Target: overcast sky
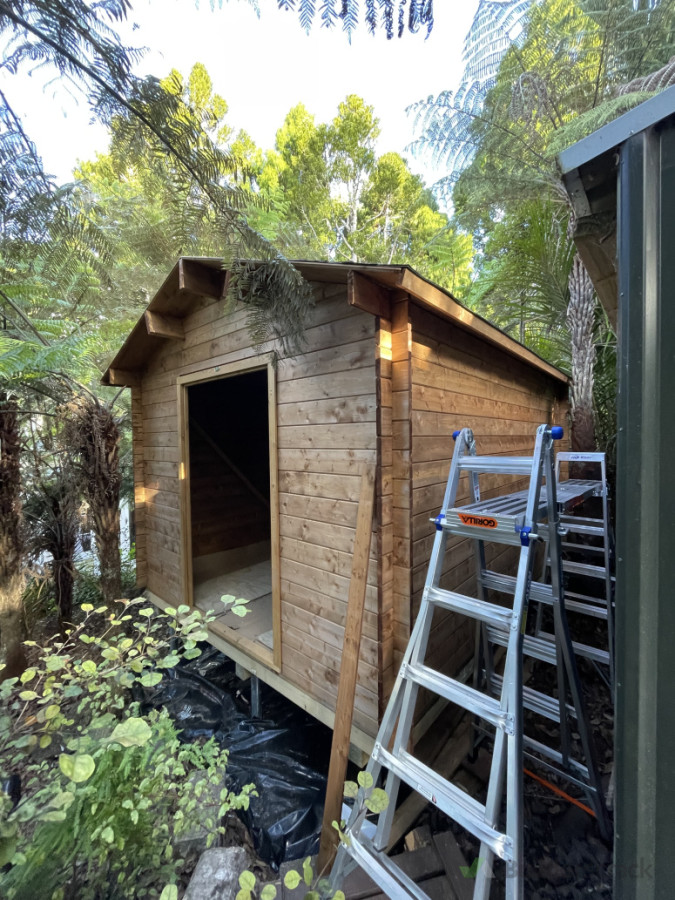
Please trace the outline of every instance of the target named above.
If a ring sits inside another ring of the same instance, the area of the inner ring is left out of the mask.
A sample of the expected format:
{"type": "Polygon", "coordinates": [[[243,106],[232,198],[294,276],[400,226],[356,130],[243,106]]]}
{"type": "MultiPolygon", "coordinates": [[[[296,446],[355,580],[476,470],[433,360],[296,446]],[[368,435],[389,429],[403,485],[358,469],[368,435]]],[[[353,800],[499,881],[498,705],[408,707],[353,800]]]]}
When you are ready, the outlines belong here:
{"type": "MultiPolygon", "coordinates": [[[[275,134],[289,108],[301,101],[321,122],[334,117],[339,102],[349,93],[357,93],[374,106],[381,123],[380,153],[391,149],[401,153],[413,137],[412,122],[404,110],[410,103],[449,88],[456,88],[461,72],[461,46],[477,5],[477,0],[435,0],[435,28],[426,41],[422,32],[387,41],[383,33],[372,38],[363,24],[350,45],[344,32],[321,29],[317,23],[308,37],[300,28],[296,13],[278,11],[275,0],[260,0],[260,19],[245,0],[231,0],[212,11],[208,0],[134,0],[130,23],[121,30],[126,43],[148,49],[137,73],[164,76],[173,67],[187,75],[194,62],[204,62],[217,90],[229,104],[228,123],[235,128],[244,128],[264,150],[272,146],[275,134]]],[[[0,85],[24,120],[25,127],[38,146],[48,171],[66,181],[78,159],[89,159],[107,147],[106,131],[90,122],[86,106],[71,97],[39,70],[28,76],[25,69],[18,77],[0,73],[0,85]]],[[[413,170],[423,171],[422,161],[410,160],[413,170]]]]}

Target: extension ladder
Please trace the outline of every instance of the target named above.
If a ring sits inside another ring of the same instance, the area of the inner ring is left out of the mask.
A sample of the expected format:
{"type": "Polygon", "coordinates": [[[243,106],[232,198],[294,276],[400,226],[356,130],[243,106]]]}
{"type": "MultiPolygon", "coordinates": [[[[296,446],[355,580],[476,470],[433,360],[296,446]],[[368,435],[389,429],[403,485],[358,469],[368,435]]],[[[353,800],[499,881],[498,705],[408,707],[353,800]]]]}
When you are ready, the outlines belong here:
{"type": "MultiPolygon", "coordinates": [[[[605,454],[596,452],[558,452],[556,456],[556,479],[558,494],[571,488],[575,496],[574,507],[590,497],[602,498],[602,514],[598,517],[581,516],[574,514],[573,509],[566,509],[560,517],[561,532],[562,569],[565,576],[582,576],[585,580],[584,592],[565,590],[565,605],[568,612],[603,620],[607,626],[606,648],[573,641],[573,648],[576,655],[608,668],[609,678],[599,669],[612,691],[614,683],[614,654],[613,577],[611,573],[611,558],[612,545],[605,454]],[[570,464],[588,470],[594,468],[599,478],[587,477],[561,480],[561,466],[570,464]],[[570,555],[578,558],[570,560],[570,555]]],[[[536,633],[539,637],[551,639],[552,635],[543,628],[543,608],[540,604],[536,622],[536,633]]],[[[542,580],[547,578],[550,560],[546,552],[542,580]]]]}
{"type": "Polygon", "coordinates": [[[367,768],[375,784],[383,780],[390,804],[379,816],[374,835],[364,833],[365,794],[362,788],[346,827],[331,876],[333,890],[356,864],[362,868],[392,900],[428,900],[427,895],[387,857],[386,850],[401,781],[423,796],[480,841],[479,865],[474,890],[474,900],[488,900],[495,857],[506,862],[506,897],[513,900],[523,897],[523,808],[522,787],[524,750],[548,766],[560,771],[585,791],[600,822],[604,822],[604,811],[561,594],[562,575],[559,550],[558,517],[553,460],[553,440],[562,436],[562,430],[543,425],[538,428],[533,457],[477,457],[473,434],[468,428],[454,434],[456,442],[442,509],[435,521],[437,530],[420,608],[367,768]],[[495,731],[486,802],[482,804],[416,758],[409,749],[416,699],[421,687],[461,707],[495,731]],[[435,609],[449,610],[477,622],[484,668],[476,673],[473,687],[426,666],[425,658],[435,609]],[[478,599],[440,587],[447,540],[450,534],[473,539],[478,569],[478,599]],[[557,666],[558,699],[523,686],[523,654],[537,657],[557,666]],[[504,497],[481,501],[478,475],[484,473],[529,477],[529,489],[504,497]],[[552,606],[555,623],[555,641],[525,635],[529,599],[533,597],[552,606]],[[524,735],[524,708],[560,724],[561,746],[558,751],[524,735]],[[518,548],[517,575],[500,575],[486,568],[485,544],[489,541],[518,548]],[[551,561],[551,585],[532,583],[536,544],[546,531],[551,561]],[[455,507],[461,474],[467,472],[473,504],[455,507]],[[572,717],[581,740],[585,764],[572,757],[570,725],[572,717]],[[486,601],[487,589],[513,596],[512,608],[486,601]],[[494,647],[506,647],[502,675],[496,672],[494,647]],[[506,796],[505,826],[500,812],[506,796]]]}

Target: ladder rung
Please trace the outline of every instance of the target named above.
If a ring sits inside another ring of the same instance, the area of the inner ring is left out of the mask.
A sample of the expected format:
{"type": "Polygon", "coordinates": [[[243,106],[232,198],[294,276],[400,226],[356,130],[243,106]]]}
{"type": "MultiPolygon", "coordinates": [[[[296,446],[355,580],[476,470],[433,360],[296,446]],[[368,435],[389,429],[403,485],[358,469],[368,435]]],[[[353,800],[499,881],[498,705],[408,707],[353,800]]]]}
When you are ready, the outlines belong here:
{"type": "Polygon", "coordinates": [[[568,560],[561,560],[563,571],[573,574],[588,575],[586,576],[602,579],[606,578],[607,572],[604,566],[598,566],[590,564],[576,562],[568,560]]]}
{"type": "MultiPolygon", "coordinates": [[[[585,644],[579,642],[573,641],[572,646],[575,654],[601,664],[609,665],[609,655],[608,651],[585,644]]],[[[537,639],[551,645],[554,651],[554,636],[546,633],[541,633],[537,639]]],[[[549,661],[540,657],[536,657],[542,659],[542,661],[549,661]]]]}
{"type": "Polygon", "coordinates": [[[429,900],[429,896],[404,873],[382,850],[377,850],[369,839],[358,836],[350,836],[350,843],[342,845],[363,870],[385,893],[389,897],[409,897],[415,900],[429,900]]]}
{"type": "MultiPolygon", "coordinates": [[[[603,619],[607,619],[606,601],[602,598],[597,598],[590,596],[566,591],[564,597],[565,609],[572,612],[583,614],[603,619]]],[[[483,587],[513,595],[515,591],[516,578],[488,571],[482,572],[481,579],[483,587]]],[[[534,601],[552,605],[553,599],[551,586],[532,581],[530,585],[529,598],[534,601]]]]}
{"type": "Polygon", "coordinates": [[[509,734],[513,734],[513,715],[506,712],[502,707],[500,701],[465,684],[454,680],[422,664],[404,664],[400,667],[402,676],[411,680],[430,691],[437,694],[467,710],[495,726],[502,728],[509,734]]]}
{"type": "Polygon", "coordinates": [[[459,459],[459,469],[466,471],[473,471],[481,473],[490,473],[531,475],[532,471],[533,461],[532,457],[464,456],[459,459]]]}
{"type": "Polygon", "coordinates": [[[569,599],[570,594],[566,594],[565,599],[565,609],[569,612],[582,614],[601,619],[607,619],[607,610],[606,606],[600,606],[569,599]]]}
{"type": "Polygon", "coordinates": [[[605,546],[593,546],[571,542],[565,541],[561,541],[561,547],[566,550],[579,552],[580,551],[592,553],[605,553],[605,546]]]}
{"type": "MultiPolygon", "coordinates": [[[[484,587],[493,590],[514,595],[515,593],[516,578],[513,576],[505,575],[487,570],[480,574],[482,583],[484,587]]],[[[546,603],[552,603],[552,586],[533,581],[530,583],[529,598],[533,600],[546,603]]]]}
{"type": "Polygon", "coordinates": [[[572,525],[577,526],[582,526],[599,527],[600,533],[604,533],[604,520],[602,519],[585,517],[570,515],[561,515],[561,524],[568,526],[572,525]]]}
{"type": "Polygon", "coordinates": [[[485,806],[479,803],[455,785],[445,780],[406,751],[400,750],[398,759],[380,745],[376,744],[373,750],[373,758],[388,769],[398,778],[435,805],[451,818],[481,841],[486,843],[494,853],[502,859],[507,861],[512,859],[512,843],[509,837],[493,828],[485,820],[486,811],[485,806]]]}
{"type": "MultiPolygon", "coordinates": [[[[599,608],[606,610],[607,602],[605,598],[568,591],[566,589],[565,593],[566,607],[568,606],[568,598],[582,602],[585,605],[594,605],[599,608]]],[[[592,615],[595,613],[588,613],[592,615]]]]}
{"type": "Polygon", "coordinates": [[[605,529],[601,526],[578,524],[573,521],[573,517],[570,519],[561,520],[561,527],[576,534],[583,534],[592,536],[605,537],[605,529]]]}
{"type": "MultiPolygon", "coordinates": [[[[560,713],[558,700],[526,686],[523,686],[523,706],[536,714],[548,719],[556,723],[560,723],[560,713]]],[[[501,694],[502,677],[497,675],[493,674],[491,680],[501,694]]],[[[566,704],[566,708],[569,715],[576,717],[576,712],[573,706],[566,704]]]]}
{"type": "Polygon", "coordinates": [[[509,628],[512,618],[512,610],[493,604],[443,589],[431,587],[427,589],[427,598],[430,603],[448,610],[457,612],[486,623],[509,628]]]}
{"type": "Polygon", "coordinates": [[[585,790],[594,790],[588,780],[589,777],[588,768],[576,759],[569,757],[567,763],[567,768],[564,767],[562,754],[548,746],[527,735],[523,735],[523,745],[533,751],[553,761],[557,766],[549,765],[542,760],[538,760],[555,772],[565,774],[565,777],[569,778],[569,771],[573,770],[584,780],[580,781],[572,779],[575,784],[585,790]]]}

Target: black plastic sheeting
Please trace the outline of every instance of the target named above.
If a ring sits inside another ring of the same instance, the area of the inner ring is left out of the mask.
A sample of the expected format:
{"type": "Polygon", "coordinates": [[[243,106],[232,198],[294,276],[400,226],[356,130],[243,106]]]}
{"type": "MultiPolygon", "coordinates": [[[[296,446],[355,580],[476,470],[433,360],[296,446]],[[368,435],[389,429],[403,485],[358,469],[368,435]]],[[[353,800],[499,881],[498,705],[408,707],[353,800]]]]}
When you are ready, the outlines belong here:
{"type": "Polygon", "coordinates": [[[211,646],[207,646],[200,657],[167,671],[162,681],[155,688],[140,688],[143,710],[166,707],[186,742],[213,736],[229,753],[226,777],[228,787],[235,791],[253,781],[260,796],[251,800],[249,811],[238,812],[251,833],[256,851],[261,858],[276,869],[285,861],[300,859],[317,852],[321,828],[331,736],[330,730],[261,682],[260,686],[261,706],[264,718],[252,719],[249,704],[250,686],[235,676],[233,662],[211,646]]]}

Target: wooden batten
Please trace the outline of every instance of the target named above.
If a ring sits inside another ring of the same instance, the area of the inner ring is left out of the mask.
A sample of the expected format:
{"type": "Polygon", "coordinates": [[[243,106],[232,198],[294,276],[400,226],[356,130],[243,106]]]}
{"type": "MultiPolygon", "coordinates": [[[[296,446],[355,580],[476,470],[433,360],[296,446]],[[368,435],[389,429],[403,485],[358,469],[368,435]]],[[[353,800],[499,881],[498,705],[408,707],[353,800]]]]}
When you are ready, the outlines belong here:
{"type": "Polygon", "coordinates": [[[354,271],[349,271],[347,280],[348,290],[348,301],[350,305],[374,315],[387,318],[390,314],[390,299],[389,292],[373,280],[354,271]]]}
{"type": "Polygon", "coordinates": [[[140,373],[126,370],[112,368],[108,370],[108,384],[112,386],[129,387],[140,387],[141,383],[141,377],[140,373]]]}
{"type": "Polygon", "coordinates": [[[154,312],[148,309],[144,312],[144,317],[147,331],[150,336],[160,338],[182,340],[184,339],[184,325],[182,320],[173,316],[169,316],[154,312]]]}

